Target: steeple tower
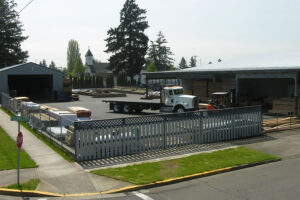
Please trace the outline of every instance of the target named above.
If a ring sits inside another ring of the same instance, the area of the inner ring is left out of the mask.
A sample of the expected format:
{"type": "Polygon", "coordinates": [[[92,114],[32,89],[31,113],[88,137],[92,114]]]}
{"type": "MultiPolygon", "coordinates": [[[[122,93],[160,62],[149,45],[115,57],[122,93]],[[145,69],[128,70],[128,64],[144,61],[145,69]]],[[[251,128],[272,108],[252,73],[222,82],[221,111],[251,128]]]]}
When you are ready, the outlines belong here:
{"type": "Polygon", "coordinates": [[[89,48],[87,52],[85,55],[86,61],[86,65],[89,66],[93,65],[93,55],[90,50],[89,48]]]}

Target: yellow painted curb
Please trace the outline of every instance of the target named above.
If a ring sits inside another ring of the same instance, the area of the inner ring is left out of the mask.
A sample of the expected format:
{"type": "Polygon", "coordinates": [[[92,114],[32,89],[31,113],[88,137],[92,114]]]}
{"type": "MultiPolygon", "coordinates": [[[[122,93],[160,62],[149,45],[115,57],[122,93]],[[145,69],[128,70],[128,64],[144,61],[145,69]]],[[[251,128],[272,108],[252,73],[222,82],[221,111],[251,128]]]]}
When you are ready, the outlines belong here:
{"type": "Polygon", "coordinates": [[[39,191],[33,190],[20,190],[14,189],[0,188],[0,193],[15,193],[16,195],[17,196],[25,194],[32,194],[36,196],[42,196],[59,197],[63,197],[64,195],[56,193],[46,192],[39,191]]]}
{"type": "Polygon", "coordinates": [[[115,193],[119,192],[130,191],[134,189],[138,189],[151,186],[160,184],[164,184],[173,182],[196,177],[208,175],[220,172],[228,171],[232,169],[232,167],[226,167],[228,168],[224,168],[210,171],[198,173],[190,175],[179,177],[169,179],[161,181],[155,181],[157,182],[141,185],[137,185],[125,187],[117,189],[101,192],[101,194],[108,194],[115,193]]]}
{"type": "Polygon", "coordinates": [[[66,194],[62,194],[49,192],[45,192],[33,190],[18,190],[14,189],[0,188],[0,193],[10,194],[14,194],[15,196],[28,195],[54,197],[72,197],[91,196],[105,194],[109,194],[121,192],[125,191],[129,191],[136,190],[142,188],[156,185],[160,184],[164,184],[173,182],[190,178],[207,175],[211,174],[225,171],[230,170],[233,168],[231,167],[226,167],[228,168],[219,169],[206,172],[198,173],[192,175],[188,175],[186,176],[173,178],[161,181],[155,181],[157,182],[141,185],[135,185],[106,191],[93,193],[82,193],[66,194]]]}

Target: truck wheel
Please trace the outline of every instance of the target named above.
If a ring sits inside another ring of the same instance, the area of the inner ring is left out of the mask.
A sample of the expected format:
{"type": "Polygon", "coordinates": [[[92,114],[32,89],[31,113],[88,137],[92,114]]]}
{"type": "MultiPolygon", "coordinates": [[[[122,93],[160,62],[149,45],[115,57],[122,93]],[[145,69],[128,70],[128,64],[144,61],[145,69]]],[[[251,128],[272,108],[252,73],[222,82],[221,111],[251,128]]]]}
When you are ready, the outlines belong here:
{"type": "Polygon", "coordinates": [[[121,112],[122,108],[123,107],[119,104],[114,104],[113,109],[114,112],[117,113],[121,112]]]}
{"type": "Polygon", "coordinates": [[[181,113],[185,112],[184,108],[180,106],[176,108],[175,111],[175,112],[180,113],[181,113]]]}
{"type": "Polygon", "coordinates": [[[124,113],[131,113],[132,109],[130,105],[126,104],[125,104],[123,108],[124,113]]]}

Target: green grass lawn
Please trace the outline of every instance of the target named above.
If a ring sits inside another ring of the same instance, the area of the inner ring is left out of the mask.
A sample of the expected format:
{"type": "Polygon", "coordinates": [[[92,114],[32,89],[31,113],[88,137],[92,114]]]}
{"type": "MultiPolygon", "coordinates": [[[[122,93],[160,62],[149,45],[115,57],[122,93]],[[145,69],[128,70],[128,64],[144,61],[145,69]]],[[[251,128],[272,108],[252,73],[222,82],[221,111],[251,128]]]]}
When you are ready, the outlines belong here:
{"type": "Polygon", "coordinates": [[[27,190],[35,190],[38,185],[40,181],[39,179],[30,179],[32,180],[27,181],[29,182],[21,183],[19,187],[17,184],[13,184],[6,187],[4,188],[12,189],[27,190]]]}
{"type": "MultiPolygon", "coordinates": [[[[17,168],[17,147],[15,141],[10,138],[4,130],[0,127],[0,170],[18,169],[17,168]]],[[[20,156],[20,168],[34,168],[38,166],[35,163],[25,151],[21,149],[20,156]]]]}
{"type": "Polygon", "coordinates": [[[272,159],[277,159],[278,157],[267,154],[243,147],[239,147],[230,149],[222,150],[210,153],[205,153],[194,155],[188,157],[177,159],[158,162],[140,164],[119,168],[111,168],[100,170],[91,171],[92,173],[105,176],[110,177],[135,184],[145,184],[168,179],[171,178],[179,177],[207,171],[229,167],[261,161],[272,159]]]}

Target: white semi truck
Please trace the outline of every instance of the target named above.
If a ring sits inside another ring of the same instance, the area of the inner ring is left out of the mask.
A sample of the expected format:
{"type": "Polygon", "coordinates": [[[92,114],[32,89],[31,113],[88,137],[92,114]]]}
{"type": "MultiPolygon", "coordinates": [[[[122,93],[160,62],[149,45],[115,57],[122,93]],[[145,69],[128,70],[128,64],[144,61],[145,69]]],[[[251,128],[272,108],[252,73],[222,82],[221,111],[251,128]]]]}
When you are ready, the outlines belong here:
{"type": "Polygon", "coordinates": [[[129,113],[134,112],[139,113],[145,109],[158,110],[158,109],[162,112],[181,112],[199,110],[198,103],[198,99],[196,96],[188,95],[183,94],[183,88],[179,86],[174,86],[172,87],[164,87],[162,91],[161,90],[161,95],[160,102],[153,100],[138,100],[134,101],[126,100],[103,100],[103,102],[109,103],[110,109],[116,112],[120,112],[129,113]]]}

